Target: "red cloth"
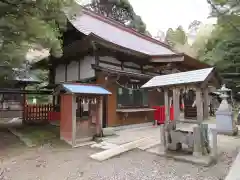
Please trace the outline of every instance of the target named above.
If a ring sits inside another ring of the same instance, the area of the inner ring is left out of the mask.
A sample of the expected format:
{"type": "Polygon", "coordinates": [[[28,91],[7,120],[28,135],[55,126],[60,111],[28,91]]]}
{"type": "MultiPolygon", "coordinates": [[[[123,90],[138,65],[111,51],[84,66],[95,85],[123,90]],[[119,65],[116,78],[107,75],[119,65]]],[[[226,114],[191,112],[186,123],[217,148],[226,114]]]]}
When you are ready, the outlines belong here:
{"type": "MultiPolygon", "coordinates": [[[[160,124],[164,124],[166,118],[165,117],[165,106],[154,106],[153,109],[157,109],[154,111],[154,120],[158,120],[156,121],[160,124]]],[[[173,120],[174,118],[174,111],[173,107],[170,107],[170,120],[173,120]]]]}

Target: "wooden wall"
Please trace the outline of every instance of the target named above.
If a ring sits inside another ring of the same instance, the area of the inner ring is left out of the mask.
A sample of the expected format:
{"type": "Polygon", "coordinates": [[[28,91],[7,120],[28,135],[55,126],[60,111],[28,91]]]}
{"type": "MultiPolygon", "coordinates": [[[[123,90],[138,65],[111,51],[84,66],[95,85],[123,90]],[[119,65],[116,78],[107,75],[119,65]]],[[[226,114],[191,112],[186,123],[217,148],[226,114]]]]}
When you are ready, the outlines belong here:
{"type": "Polygon", "coordinates": [[[90,66],[93,64],[95,64],[95,60],[93,56],[85,56],[84,58],[74,61],[72,61],[68,64],[60,64],[56,66],[55,71],[55,83],[64,82],[69,82],[82,80],[95,77],[95,70],[90,66]]]}
{"type": "MultiPolygon", "coordinates": [[[[153,111],[149,112],[139,112],[129,113],[127,118],[126,121],[123,117],[123,113],[117,112],[116,113],[117,107],[117,87],[116,82],[115,84],[113,80],[112,84],[110,79],[108,84],[103,73],[98,73],[97,76],[97,81],[96,83],[102,86],[111,92],[112,94],[108,96],[107,101],[107,126],[110,127],[123,125],[138,124],[142,123],[151,122],[153,121],[153,111]]],[[[156,102],[151,101],[156,97],[163,98],[160,93],[156,91],[152,91],[149,95],[149,101],[150,107],[157,105],[156,102]]]]}
{"type": "Polygon", "coordinates": [[[154,90],[150,92],[149,95],[149,100],[151,108],[153,106],[163,106],[164,104],[164,93],[162,92],[156,91],[158,90],[154,90]]]}
{"type": "MultiPolygon", "coordinates": [[[[115,82],[109,82],[109,80],[106,81],[103,73],[99,72],[95,72],[95,70],[91,68],[91,64],[95,64],[95,60],[93,56],[86,56],[80,60],[76,61],[69,62],[69,64],[60,64],[56,67],[55,72],[55,83],[63,82],[67,82],[82,80],[87,78],[96,77],[96,84],[101,85],[113,94],[107,97],[106,110],[106,116],[107,122],[107,126],[115,126],[132,124],[136,124],[153,121],[153,111],[147,112],[135,112],[129,113],[127,120],[124,120],[123,115],[125,113],[116,112],[117,108],[117,86],[115,82]]],[[[100,57],[99,65],[106,68],[116,69],[120,70],[124,69],[124,71],[141,73],[142,67],[136,63],[130,62],[122,62],[118,60],[115,57],[105,56],[100,57]]],[[[158,99],[164,98],[162,94],[156,91],[151,91],[149,97],[149,101],[150,107],[161,104],[161,100],[158,99]]]]}
{"type": "Polygon", "coordinates": [[[65,140],[66,141],[71,141],[72,139],[72,117],[72,99],[73,99],[72,95],[64,94],[62,95],[61,96],[61,102],[65,102],[63,103],[61,103],[60,120],[60,135],[61,139],[65,140]]]}

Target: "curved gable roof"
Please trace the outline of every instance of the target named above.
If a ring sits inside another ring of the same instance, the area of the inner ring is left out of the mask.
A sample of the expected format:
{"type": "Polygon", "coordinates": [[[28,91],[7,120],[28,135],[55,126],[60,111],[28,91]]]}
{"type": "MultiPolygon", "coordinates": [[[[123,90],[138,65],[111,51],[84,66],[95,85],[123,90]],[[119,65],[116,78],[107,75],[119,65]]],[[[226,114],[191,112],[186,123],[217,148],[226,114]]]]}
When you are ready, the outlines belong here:
{"type": "Polygon", "coordinates": [[[83,12],[81,15],[69,20],[75,28],[86,35],[94,34],[110,42],[129,49],[151,56],[160,55],[175,55],[176,53],[171,50],[167,45],[150,37],[143,35],[132,29],[127,27],[122,24],[110,19],[89,11],[83,8],[83,12]]]}

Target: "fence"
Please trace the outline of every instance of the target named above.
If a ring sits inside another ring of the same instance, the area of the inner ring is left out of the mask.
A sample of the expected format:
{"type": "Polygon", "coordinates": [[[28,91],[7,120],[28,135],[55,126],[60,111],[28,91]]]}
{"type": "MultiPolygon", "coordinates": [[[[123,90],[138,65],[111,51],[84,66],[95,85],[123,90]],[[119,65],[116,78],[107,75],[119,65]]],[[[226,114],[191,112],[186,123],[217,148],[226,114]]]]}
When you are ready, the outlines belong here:
{"type": "Polygon", "coordinates": [[[43,123],[48,122],[50,117],[52,117],[48,115],[50,114],[48,113],[53,112],[54,108],[52,104],[47,104],[43,105],[25,105],[24,110],[24,118],[25,122],[43,123]]]}

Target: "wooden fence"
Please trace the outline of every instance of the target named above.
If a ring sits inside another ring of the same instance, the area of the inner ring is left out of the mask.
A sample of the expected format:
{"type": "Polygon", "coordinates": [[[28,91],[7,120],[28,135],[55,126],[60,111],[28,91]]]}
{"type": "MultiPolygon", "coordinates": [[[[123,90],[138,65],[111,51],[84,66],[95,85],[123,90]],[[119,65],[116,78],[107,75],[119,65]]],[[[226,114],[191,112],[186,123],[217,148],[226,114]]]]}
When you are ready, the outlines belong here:
{"type": "Polygon", "coordinates": [[[49,113],[54,111],[54,106],[51,104],[45,104],[43,105],[25,105],[24,110],[23,120],[24,118],[25,122],[27,122],[32,123],[30,122],[37,123],[45,123],[49,121],[49,113]]]}

